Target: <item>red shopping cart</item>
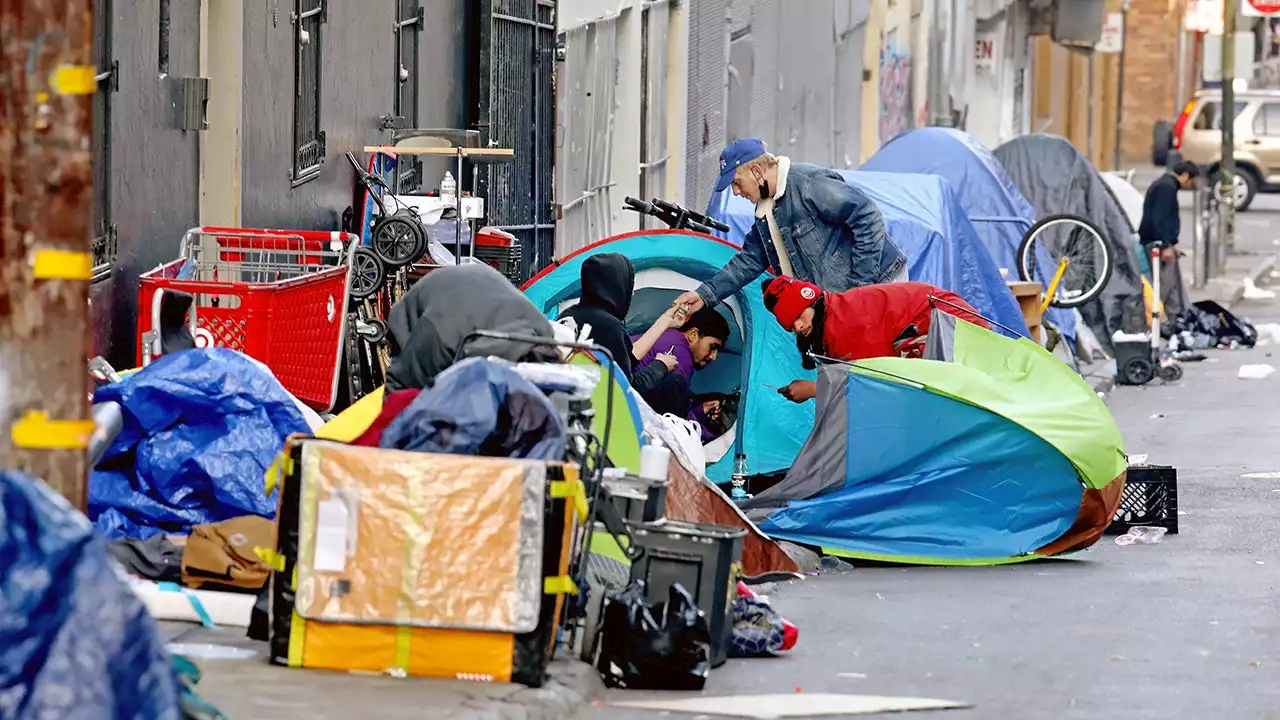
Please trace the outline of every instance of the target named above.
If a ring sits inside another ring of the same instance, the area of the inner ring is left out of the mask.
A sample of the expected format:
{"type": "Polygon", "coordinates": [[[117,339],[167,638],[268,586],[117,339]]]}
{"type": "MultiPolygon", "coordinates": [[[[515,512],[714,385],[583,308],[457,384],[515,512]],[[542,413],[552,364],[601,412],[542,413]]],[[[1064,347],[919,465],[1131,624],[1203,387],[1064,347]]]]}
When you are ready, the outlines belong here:
{"type": "Polygon", "coordinates": [[[341,373],[351,270],[351,253],[359,246],[358,236],[342,232],[203,227],[190,229],[182,239],[180,258],[141,276],[139,295],[139,363],[144,366],[160,355],[160,315],[165,293],[185,293],[193,298],[186,320],[198,347],[223,347],[237,350],[264,363],[288,391],[317,411],[328,411],[336,404],[341,373]]]}

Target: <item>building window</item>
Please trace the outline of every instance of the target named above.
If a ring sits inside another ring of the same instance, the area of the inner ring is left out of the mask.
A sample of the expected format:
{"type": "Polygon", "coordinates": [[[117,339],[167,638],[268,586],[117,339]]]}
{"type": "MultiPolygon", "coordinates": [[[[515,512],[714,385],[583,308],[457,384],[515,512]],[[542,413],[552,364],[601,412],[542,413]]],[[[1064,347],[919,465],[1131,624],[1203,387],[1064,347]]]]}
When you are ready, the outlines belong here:
{"type": "Polygon", "coordinates": [[[317,177],[325,156],[325,135],[320,126],[320,76],[322,37],[321,28],[326,19],[325,0],[295,0],[295,8],[292,18],[294,30],[294,98],[293,155],[290,176],[295,186],[317,177]]]}
{"type": "Polygon", "coordinates": [[[416,128],[418,120],[418,87],[419,37],[424,18],[419,0],[398,0],[397,18],[395,32],[396,63],[395,70],[395,88],[393,112],[395,116],[403,118],[408,128],[416,128]]]}
{"type": "MultiPolygon", "coordinates": [[[[397,0],[397,15],[394,31],[394,76],[392,116],[399,127],[409,129],[417,128],[419,117],[419,47],[421,30],[424,24],[424,15],[420,0],[397,0]]],[[[417,190],[421,186],[422,160],[419,156],[402,156],[397,163],[397,192],[405,193],[417,190]]]]}

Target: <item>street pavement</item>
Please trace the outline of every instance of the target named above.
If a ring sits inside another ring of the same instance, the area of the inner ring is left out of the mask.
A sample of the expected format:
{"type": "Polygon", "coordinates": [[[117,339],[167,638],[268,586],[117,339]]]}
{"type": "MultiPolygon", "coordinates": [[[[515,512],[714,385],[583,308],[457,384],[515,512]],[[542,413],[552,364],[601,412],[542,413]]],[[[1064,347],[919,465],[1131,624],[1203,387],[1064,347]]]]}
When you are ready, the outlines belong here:
{"type": "MultiPolygon", "coordinates": [[[[1241,364],[1269,363],[1280,369],[1280,346],[1268,345],[1248,350],[1208,350],[1209,360],[1187,365],[1180,383],[1117,388],[1106,398],[1131,454],[1147,454],[1149,462],[1177,467],[1181,532],[1154,546],[1116,546],[1111,536],[1072,558],[993,568],[863,568],[811,578],[782,587],[772,596],[775,607],[801,628],[799,646],[786,658],[733,661],[713,673],[704,695],[812,692],[923,696],[970,702],[972,709],[937,712],[941,717],[961,719],[1116,718],[1124,720],[1190,718],[1280,718],[1280,466],[1280,447],[1275,440],[1280,373],[1263,380],[1238,379],[1241,364]],[[1275,478],[1243,478],[1242,474],[1275,471],[1275,478]]],[[[1241,249],[1263,252],[1280,247],[1280,197],[1263,196],[1254,210],[1240,216],[1241,249]]],[[[1243,301],[1235,310],[1257,324],[1280,322],[1280,303],[1243,301]]],[[[606,704],[592,716],[637,720],[659,717],[657,713],[611,708],[606,704]]],[[[633,701],[648,694],[615,692],[608,699],[633,701]]]]}

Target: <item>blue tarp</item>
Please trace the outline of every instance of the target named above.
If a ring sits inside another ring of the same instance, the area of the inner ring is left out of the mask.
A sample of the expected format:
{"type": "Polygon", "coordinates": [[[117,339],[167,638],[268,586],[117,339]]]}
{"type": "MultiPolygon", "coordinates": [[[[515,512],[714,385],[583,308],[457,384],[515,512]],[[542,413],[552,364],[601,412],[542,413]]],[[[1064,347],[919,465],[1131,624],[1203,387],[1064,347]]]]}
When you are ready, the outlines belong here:
{"type": "Polygon", "coordinates": [[[265,494],[263,476],[289,434],[311,432],[290,395],[268,371],[248,357],[226,348],[188,350],[167,355],[117,384],[98,389],[94,402],[116,401],[123,406],[123,429],[91,475],[89,487],[89,516],[105,536],[148,537],[161,532],[186,534],[191,526],[251,514],[274,518],[276,502],[265,494]]]}
{"type": "MultiPolygon", "coordinates": [[[[939,175],[946,180],[998,267],[1007,269],[1013,279],[1017,277],[1016,253],[1023,237],[1036,219],[1036,212],[991,152],[969,134],[950,128],[929,127],[919,129],[900,135],[882,147],[861,166],[859,170],[939,175]]],[[[1051,307],[1046,316],[1063,335],[1075,339],[1075,318],[1071,311],[1051,307]]],[[[1055,266],[1045,256],[1035,269],[1042,275],[1052,272],[1055,266]]],[[[1036,279],[1047,288],[1050,277],[1044,276],[1036,279]]]]}
{"type": "MultiPolygon", "coordinates": [[[[887,233],[909,258],[909,278],[935,285],[960,294],[984,316],[1020,334],[1027,334],[1027,329],[1021,311],[999,270],[946,181],[937,176],[901,173],[842,171],[846,180],[863,191],[876,203],[884,217],[887,233]]],[[[730,225],[731,233],[719,233],[740,247],[753,221],[754,205],[725,191],[713,196],[708,214],[730,225]]]]}
{"type": "Polygon", "coordinates": [[[847,419],[845,476],[840,487],[810,499],[795,500],[768,515],[758,526],[770,536],[868,557],[897,559],[930,558],[939,561],[999,561],[1031,554],[1066,533],[1077,517],[1082,497],[1078,473],[1068,459],[1045,440],[1016,423],[986,409],[909,384],[854,372],[846,376],[847,419]]]}
{"type": "Polygon", "coordinates": [[[152,618],[116,572],[103,543],[84,518],[37,480],[15,471],[0,471],[0,718],[179,719],[179,685],[152,618]]]}

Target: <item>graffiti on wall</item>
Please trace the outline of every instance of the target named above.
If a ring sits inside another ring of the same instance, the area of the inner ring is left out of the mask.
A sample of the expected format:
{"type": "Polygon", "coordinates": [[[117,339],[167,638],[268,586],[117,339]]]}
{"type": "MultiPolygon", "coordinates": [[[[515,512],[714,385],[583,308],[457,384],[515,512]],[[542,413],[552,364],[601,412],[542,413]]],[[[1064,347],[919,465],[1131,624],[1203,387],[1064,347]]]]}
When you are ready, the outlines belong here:
{"type": "Polygon", "coordinates": [[[891,48],[881,50],[879,73],[879,143],[884,144],[913,127],[914,114],[912,104],[912,62],[909,53],[891,48]]]}

